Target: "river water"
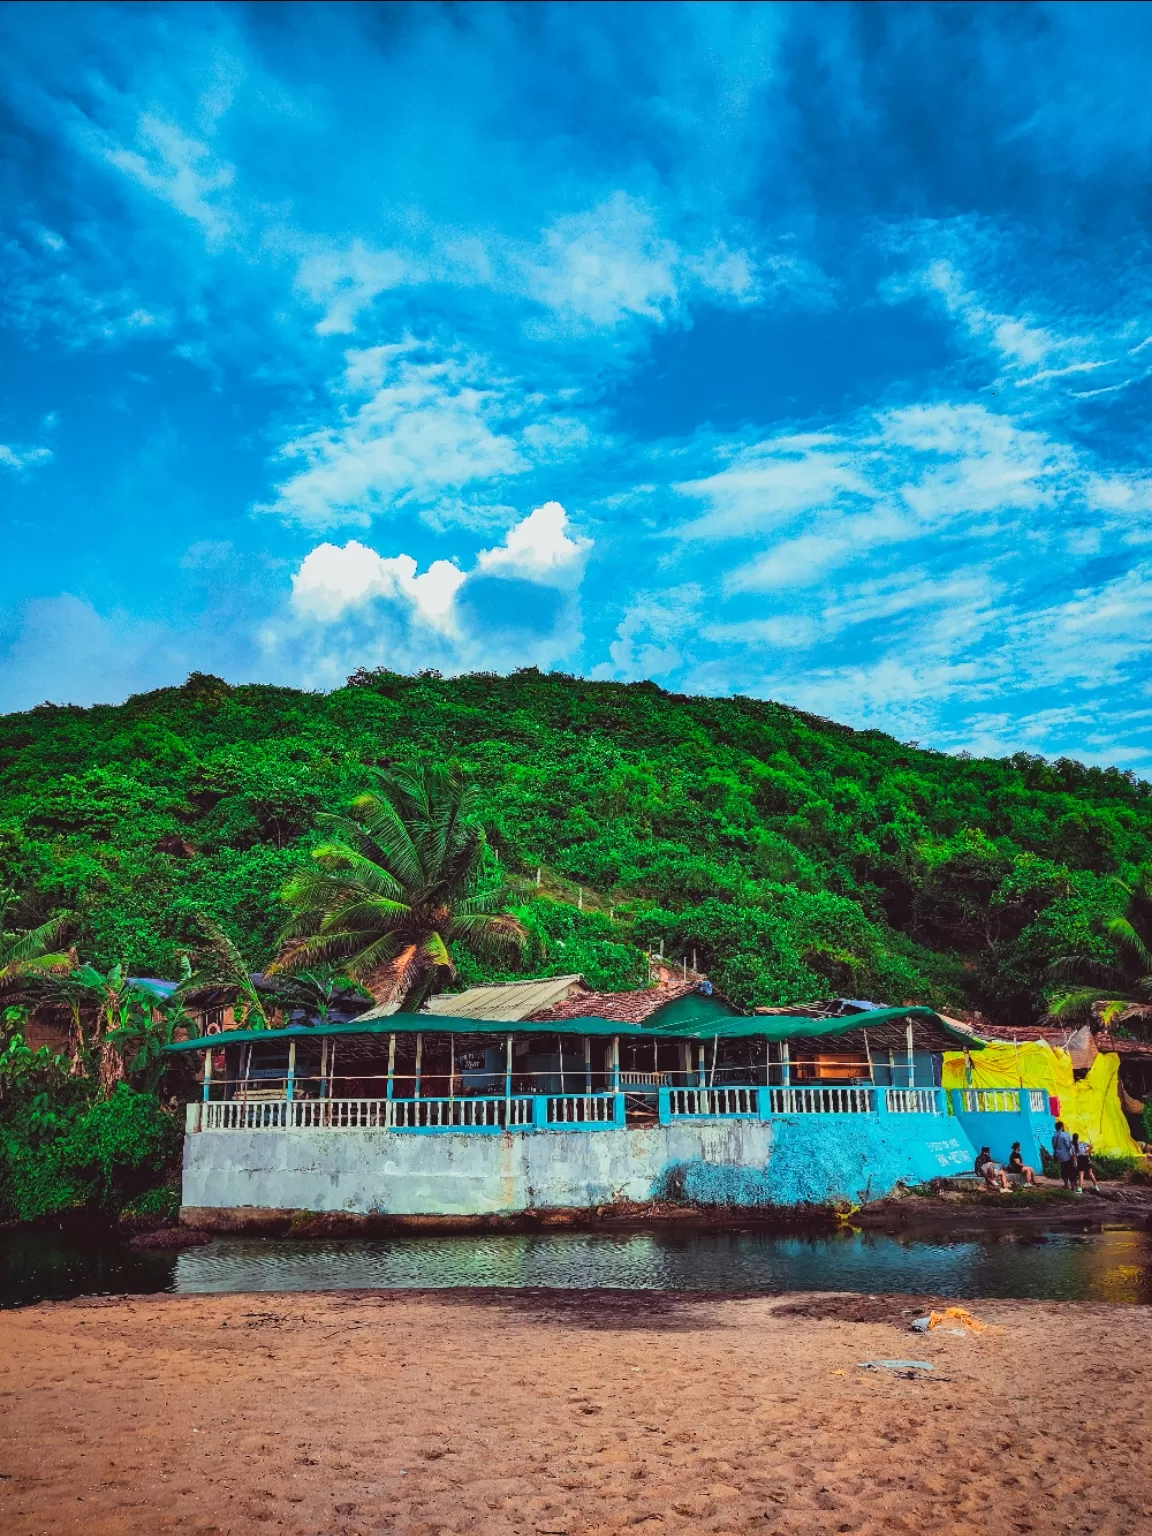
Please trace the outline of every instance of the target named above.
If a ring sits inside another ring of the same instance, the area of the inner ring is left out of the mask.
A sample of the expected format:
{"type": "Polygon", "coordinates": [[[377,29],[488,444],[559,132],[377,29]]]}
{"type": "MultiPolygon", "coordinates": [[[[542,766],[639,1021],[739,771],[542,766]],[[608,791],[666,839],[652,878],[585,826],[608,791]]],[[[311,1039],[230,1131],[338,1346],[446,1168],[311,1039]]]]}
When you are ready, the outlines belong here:
{"type": "Polygon", "coordinates": [[[194,1293],[467,1287],[612,1288],[726,1292],[835,1291],[929,1293],[960,1299],[987,1297],[1152,1303],[1152,1235],[1127,1229],[1047,1230],[1023,1226],[947,1233],[893,1234],[851,1231],[800,1235],[748,1230],[605,1233],[503,1234],[373,1240],[307,1241],[219,1238],[202,1247],[173,1252],[140,1250],[114,1239],[77,1238],[34,1232],[0,1233],[0,1307],[87,1295],[169,1292],[194,1293]]]}

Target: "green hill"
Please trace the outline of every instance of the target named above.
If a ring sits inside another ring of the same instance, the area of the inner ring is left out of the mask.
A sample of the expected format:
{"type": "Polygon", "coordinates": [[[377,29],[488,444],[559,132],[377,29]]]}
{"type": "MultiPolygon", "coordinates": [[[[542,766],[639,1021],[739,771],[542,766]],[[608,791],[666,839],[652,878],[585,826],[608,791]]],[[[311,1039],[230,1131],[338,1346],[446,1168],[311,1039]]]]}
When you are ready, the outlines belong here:
{"type": "Polygon", "coordinates": [[[49,705],[0,719],[0,882],[24,893],[29,917],[66,906],[79,912],[78,948],[99,965],[125,959],[136,974],[174,974],[178,949],[198,944],[197,908],[214,913],[257,965],[269,958],[281,917],[277,890],[315,838],[315,813],[340,806],[363,782],[363,764],[396,764],[427,756],[459,760],[481,785],[491,849],[521,888],[535,971],[580,970],[601,986],[629,986],[642,974],[642,950],[662,940],[669,958],[692,957],[742,1003],[792,1002],[830,994],[981,1006],[1000,1019],[1022,1021],[1042,1010],[1047,965],[1060,954],[1094,943],[1092,919],[1110,899],[1110,877],[1152,859],[1152,787],[1129,774],[1021,755],[1001,761],[948,757],[762,701],[671,696],[652,684],[603,684],[527,669],[509,677],[359,674],[329,696],[267,686],[236,686],[196,673],[184,685],[89,709],[49,705]]]}

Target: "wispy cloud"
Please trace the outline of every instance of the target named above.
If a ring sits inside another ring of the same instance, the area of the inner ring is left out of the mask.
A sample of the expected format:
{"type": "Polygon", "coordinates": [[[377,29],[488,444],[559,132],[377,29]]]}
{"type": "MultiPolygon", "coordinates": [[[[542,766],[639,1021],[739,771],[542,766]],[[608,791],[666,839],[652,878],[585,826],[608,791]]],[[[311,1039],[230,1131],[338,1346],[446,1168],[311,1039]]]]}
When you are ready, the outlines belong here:
{"type": "Polygon", "coordinates": [[[280,460],[305,466],[276,485],[276,499],[259,509],[314,528],[348,525],[368,526],[373,520],[410,506],[427,507],[445,493],[520,472],[527,467],[523,453],[503,423],[510,407],[499,385],[490,380],[480,359],[472,356],[433,354],[412,341],[350,352],[337,390],[334,425],[317,427],[287,441],[278,452],[280,460]]]}

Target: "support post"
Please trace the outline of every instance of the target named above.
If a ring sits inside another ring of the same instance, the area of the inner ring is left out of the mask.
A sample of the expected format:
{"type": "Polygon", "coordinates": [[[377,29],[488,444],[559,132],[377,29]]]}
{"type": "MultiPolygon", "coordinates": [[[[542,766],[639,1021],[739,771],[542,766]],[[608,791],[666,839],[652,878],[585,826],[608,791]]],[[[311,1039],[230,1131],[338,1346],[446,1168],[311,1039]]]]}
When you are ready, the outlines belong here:
{"type": "Polygon", "coordinates": [[[613,1036],[612,1041],[612,1057],[613,1091],[617,1096],[620,1092],[619,1040],[619,1036],[613,1036]]]}
{"type": "Polygon", "coordinates": [[[585,1074],[585,1089],[586,1095],[591,1096],[592,1092],[592,1083],[591,1060],[590,1038],[586,1036],[583,1039],[583,1051],[585,1074]]]}
{"type": "Polygon", "coordinates": [[[909,1018],[906,1027],[907,1067],[908,1073],[908,1088],[914,1087],[914,1058],[913,1025],[909,1018]]]}
{"type": "Polygon", "coordinates": [[[296,1059],[296,1039],[291,1039],[289,1045],[288,1074],[286,1084],[286,1101],[291,1102],[294,1098],[296,1059]]]}
{"type": "Polygon", "coordinates": [[[718,1047],[718,1043],[719,1035],[714,1035],[713,1040],[712,1058],[708,1083],[709,1089],[715,1086],[715,1075],[718,1047]]]}
{"type": "Polygon", "coordinates": [[[563,1045],[563,1037],[558,1035],[559,1063],[560,1091],[562,1097],[565,1092],[563,1045]]]}
{"type": "Polygon", "coordinates": [[[329,1039],[325,1037],[322,1041],[320,1071],[320,1081],[319,1096],[322,1101],[329,1097],[328,1076],[329,1039]]]}
{"type": "Polygon", "coordinates": [[[422,1056],[423,1040],[422,1032],[418,1032],[416,1038],[416,1052],[414,1098],[421,1099],[422,1056]]]}
{"type": "Polygon", "coordinates": [[[513,1034],[508,1034],[506,1042],[505,1100],[505,1129],[510,1129],[512,1085],[513,1050],[513,1034]]]}
{"type": "Polygon", "coordinates": [[[387,1106],[386,1111],[386,1126],[391,1130],[393,1121],[394,1076],[396,1051],[396,1033],[391,1033],[389,1037],[388,1068],[386,1091],[387,1106]]]}
{"type": "Polygon", "coordinates": [[[212,1049],[210,1045],[205,1053],[203,1079],[203,1101],[208,1102],[210,1098],[212,1075],[212,1049]]]}
{"type": "Polygon", "coordinates": [[[454,1102],[455,1070],[454,1035],[450,1035],[450,1063],[449,1086],[449,1097],[450,1103],[454,1102]]]}
{"type": "Polygon", "coordinates": [[[781,1046],[781,1084],[785,1087],[791,1087],[790,1045],[788,1041],[782,1041],[781,1046]]]}

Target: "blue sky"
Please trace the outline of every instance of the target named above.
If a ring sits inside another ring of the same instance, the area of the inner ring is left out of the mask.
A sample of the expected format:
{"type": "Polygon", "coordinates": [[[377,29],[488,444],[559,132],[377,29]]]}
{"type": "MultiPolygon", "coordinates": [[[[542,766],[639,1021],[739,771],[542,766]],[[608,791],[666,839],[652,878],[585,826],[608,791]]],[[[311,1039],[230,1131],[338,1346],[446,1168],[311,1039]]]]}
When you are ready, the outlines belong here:
{"type": "Polygon", "coordinates": [[[1143,6],[303,5],[38,5],[0,10],[2,129],[0,708],[114,700],[201,671],[329,689],[359,665],[456,671],[537,666],[713,694],[745,692],[950,750],[1046,752],[1152,772],[1152,495],[1147,426],[1152,380],[1151,8],[1143,6]]]}

